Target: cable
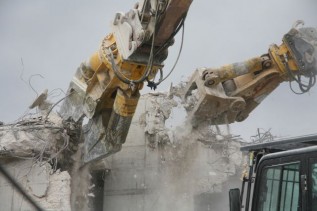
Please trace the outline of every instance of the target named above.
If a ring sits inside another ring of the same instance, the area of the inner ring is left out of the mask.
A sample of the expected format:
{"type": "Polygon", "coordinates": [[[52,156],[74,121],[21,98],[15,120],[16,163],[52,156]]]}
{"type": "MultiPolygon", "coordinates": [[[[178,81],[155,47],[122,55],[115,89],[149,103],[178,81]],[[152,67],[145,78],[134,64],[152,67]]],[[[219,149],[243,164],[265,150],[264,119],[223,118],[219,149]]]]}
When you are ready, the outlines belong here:
{"type": "Polygon", "coordinates": [[[46,120],[51,112],[55,106],[65,99],[73,93],[72,90],[71,92],[62,98],[52,105],[50,109],[48,111],[44,119],[46,120]]]}
{"type": "Polygon", "coordinates": [[[65,129],[63,133],[62,134],[63,139],[64,137],[64,141],[63,145],[55,154],[42,164],[39,166],[42,166],[56,158],[57,160],[57,156],[68,147],[69,143],[69,135],[68,137],[67,132],[65,129]]]}
{"type": "Polygon", "coordinates": [[[158,85],[162,82],[167,79],[174,70],[179,60],[183,47],[184,36],[185,26],[184,22],[183,21],[182,28],[182,36],[181,43],[177,58],[172,68],[165,78],[162,79],[157,85],[158,85]]]}
{"type": "Polygon", "coordinates": [[[31,83],[31,79],[35,76],[39,76],[43,79],[45,78],[40,74],[34,74],[30,76],[28,82],[30,87],[36,94],[38,97],[38,92],[34,89],[31,83]]]}
{"type": "Polygon", "coordinates": [[[147,65],[146,70],[142,77],[136,80],[132,80],[126,77],[117,67],[114,60],[113,54],[110,48],[108,48],[109,53],[110,57],[110,61],[114,72],[115,74],[122,82],[133,85],[133,84],[142,82],[147,79],[149,75],[152,70],[154,57],[154,46],[156,29],[158,16],[158,10],[159,4],[157,4],[154,23],[155,26],[153,32],[152,38],[151,47],[148,64],[147,65]]]}
{"type": "MultiPolygon", "coordinates": [[[[174,35],[170,37],[172,37],[172,39],[177,32],[178,32],[181,27],[182,29],[182,35],[180,48],[178,54],[178,55],[175,62],[173,66],[167,75],[163,79],[163,74],[161,69],[160,68],[160,73],[161,75],[159,81],[155,83],[154,81],[150,81],[147,79],[148,84],[147,86],[154,89],[155,90],[159,84],[166,80],[171,74],[174,71],[177,64],[179,60],[183,47],[184,37],[185,25],[185,21],[186,15],[185,15],[180,24],[172,35],[174,35]]],[[[162,48],[155,54],[157,55],[163,48],[162,48]]],[[[169,41],[165,42],[168,43],[169,41]]],[[[163,47],[165,45],[164,43],[163,47]]]]}
{"type": "Polygon", "coordinates": [[[316,81],[316,76],[315,74],[310,72],[308,77],[309,79],[308,84],[304,84],[302,81],[302,76],[300,75],[296,75],[296,78],[295,76],[291,71],[289,68],[288,64],[285,64],[286,68],[289,73],[289,74],[293,80],[297,83],[301,91],[302,92],[297,92],[293,89],[292,85],[292,81],[289,81],[289,85],[292,92],[299,95],[302,94],[306,93],[315,85],[316,81]]]}
{"type": "Polygon", "coordinates": [[[187,14],[184,15],[181,20],[175,31],[173,32],[167,40],[154,54],[154,50],[155,36],[157,29],[157,24],[158,20],[163,13],[161,12],[158,16],[159,5],[158,1],[157,1],[154,25],[154,28],[152,38],[151,47],[148,64],[147,65],[146,70],[142,77],[136,80],[132,80],[128,78],[120,71],[115,62],[113,54],[111,49],[109,48],[107,49],[110,62],[113,70],[116,76],[117,77],[123,82],[130,85],[133,88],[134,84],[143,82],[145,79],[148,83],[147,87],[148,85],[152,90],[152,88],[156,89],[157,86],[168,78],[174,70],[179,60],[182,51],[184,38],[185,19],[187,14]],[[150,81],[148,78],[152,70],[153,66],[154,57],[158,55],[162,50],[166,49],[167,46],[182,27],[182,35],[181,44],[178,55],[174,64],[167,76],[163,78],[163,74],[162,69],[159,69],[160,73],[160,78],[158,82],[150,81]]]}
{"type": "MultiPolygon", "coordinates": [[[[153,78],[153,81],[150,81],[147,77],[146,79],[148,83],[147,86],[151,88],[152,91],[152,89],[156,90],[158,83],[155,83],[153,78]]],[[[163,71],[161,67],[159,70],[160,74],[160,78],[159,81],[162,81],[163,77],[163,71]]]]}
{"type": "Polygon", "coordinates": [[[141,22],[143,22],[144,14],[144,12],[146,8],[145,8],[147,4],[148,0],[145,0],[144,5],[143,3],[143,7],[141,11],[143,11],[142,14],[141,18],[141,22]]]}
{"type": "Polygon", "coordinates": [[[162,50],[166,48],[166,47],[178,32],[183,25],[185,21],[187,14],[185,14],[182,18],[179,25],[178,25],[176,29],[170,36],[167,40],[157,51],[154,56],[158,55],[162,50]]]}
{"type": "Polygon", "coordinates": [[[299,95],[302,94],[307,93],[316,83],[316,76],[314,72],[312,71],[310,71],[305,74],[303,73],[305,72],[300,72],[296,75],[293,74],[289,67],[288,62],[288,58],[286,54],[284,54],[285,61],[284,64],[285,67],[289,76],[297,83],[301,91],[302,92],[297,92],[293,89],[292,85],[292,81],[289,81],[289,85],[292,92],[299,95]],[[308,84],[303,83],[302,80],[302,75],[304,75],[309,78],[308,84]]]}

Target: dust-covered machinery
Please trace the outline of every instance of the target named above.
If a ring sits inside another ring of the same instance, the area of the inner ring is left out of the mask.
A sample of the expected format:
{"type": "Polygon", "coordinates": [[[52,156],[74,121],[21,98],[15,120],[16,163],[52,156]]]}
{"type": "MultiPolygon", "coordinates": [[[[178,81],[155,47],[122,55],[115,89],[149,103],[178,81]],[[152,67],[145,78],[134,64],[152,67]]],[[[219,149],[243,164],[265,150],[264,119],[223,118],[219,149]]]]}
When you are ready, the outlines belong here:
{"type": "Polygon", "coordinates": [[[304,27],[299,27],[304,23],[301,21],[297,21],[289,32],[284,35],[282,44],[278,46],[274,44],[270,46],[268,53],[261,56],[250,59],[244,62],[235,63],[218,68],[201,68],[196,70],[189,82],[186,88],[184,99],[194,98],[195,102],[194,106],[189,109],[193,123],[199,124],[199,122],[208,120],[212,124],[229,124],[236,121],[240,122],[246,119],[251,111],[282,82],[287,81],[291,82],[295,81],[299,87],[299,92],[294,91],[290,85],[294,93],[301,94],[309,91],[312,86],[316,83],[317,63],[317,32],[316,28],[304,27]]]}
{"type": "MultiPolygon", "coordinates": [[[[72,80],[66,97],[60,111],[63,118],[81,124],[85,116],[90,120],[83,130],[83,136],[85,143],[84,164],[107,156],[120,150],[122,145],[125,141],[138,101],[143,84],[147,82],[149,87],[154,88],[165,79],[162,69],[164,60],[168,57],[167,51],[174,41],[174,37],[182,27],[192,0],[141,0],[127,13],[117,13],[112,22],[112,32],[103,39],[100,49],[85,62],[81,64],[72,80]],[[158,73],[160,77],[156,83],[154,79],[158,73]]],[[[295,26],[284,36],[282,46],[272,45],[268,54],[251,59],[245,62],[228,65],[218,69],[206,68],[197,70],[188,84],[184,96],[184,100],[194,96],[196,101],[193,107],[188,110],[191,119],[208,120],[213,124],[231,123],[237,121],[243,121],[258,104],[283,81],[296,81],[303,92],[308,91],[315,83],[317,52],[317,36],[316,29],[310,28],[299,28],[295,26]],[[302,80],[302,76],[308,78],[309,82],[305,84],[302,80]]]]}
{"type": "Polygon", "coordinates": [[[103,39],[100,49],[96,53],[91,56],[89,60],[81,64],[72,80],[65,100],[61,108],[60,113],[64,119],[69,119],[80,124],[84,116],[88,117],[89,121],[83,131],[83,135],[85,142],[84,162],[86,163],[107,156],[120,150],[122,145],[125,141],[131,122],[134,113],[140,96],[139,91],[143,86],[143,82],[148,82],[148,86],[155,89],[157,85],[164,80],[162,70],[164,61],[167,57],[167,48],[173,44],[175,35],[182,27],[184,23],[186,15],[192,0],[140,0],[128,13],[117,13],[112,22],[112,32],[103,39]],[[160,79],[156,82],[152,81],[159,71],[160,79]]]}

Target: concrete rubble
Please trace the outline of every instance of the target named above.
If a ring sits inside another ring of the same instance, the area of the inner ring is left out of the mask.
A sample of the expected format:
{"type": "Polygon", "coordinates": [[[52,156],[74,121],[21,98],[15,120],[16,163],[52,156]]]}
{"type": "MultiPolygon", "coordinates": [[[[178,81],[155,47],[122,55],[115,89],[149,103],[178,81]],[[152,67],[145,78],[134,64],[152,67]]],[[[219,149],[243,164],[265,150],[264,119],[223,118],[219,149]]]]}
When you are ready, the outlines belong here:
{"type": "MultiPolygon", "coordinates": [[[[207,123],[198,125],[194,129],[189,119],[183,121],[177,126],[165,125],[168,120],[182,118],[179,114],[185,105],[179,97],[181,87],[175,87],[168,93],[155,93],[143,95],[139,102],[137,110],[126,142],[120,152],[106,160],[111,169],[105,174],[104,201],[105,210],[198,210],[221,210],[225,207],[229,209],[228,192],[229,187],[240,187],[241,183],[240,178],[242,169],[243,157],[239,150],[240,140],[229,133],[220,132],[220,127],[212,127],[207,123]]],[[[187,102],[185,106],[190,107],[187,102]]]]}
{"type": "MultiPolygon", "coordinates": [[[[15,178],[34,199],[39,204],[46,210],[70,210],[70,195],[71,191],[70,186],[71,179],[70,174],[66,171],[57,170],[59,159],[63,159],[63,153],[69,145],[69,137],[61,120],[57,115],[53,114],[47,119],[40,115],[34,115],[18,121],[12,124],[0,126],[0,161],[2,165],[6,167],[7,171],[15,178]]],[[[4,178],[0,177],[0,198],[9,203],[0,203],[1,210],[33,210],[34,208],[26,201],[24,197],[19,194],[16,189],[11,186],[4,178]]]]}
{"type": "MultiPolygon", "coordinates": [[[[228,187],[235,187],[240,186],[240,176],[243,158],[239,150],[241,140],[230,134],[229,126],[224,133],[219,127],[211,126],[206,122],[193,127],[190,119],[185,119],[186,110],[190,110],[195,100],[183,102],[181,98],[183,84],[172,87],[168,93],[154,93],[143,95],[140,100],[126,142],[123,146],[121,151],[101,161],[99,167],[103,172],[103,210],[177,210],[219,210],[219,207],[228,207],[228,187]]],[[[14,178],[18,181],[40,206],[47,210],[80,210],[87,210],[91,208],[88,202],[90,198],[97,197],[91,192],[95,188],[91,181],[89,167],[81,168],[80,139],[80,130],[70,122],[64,122],[54,111],[39,113],[8,125],[0,125],[0,161],[14,178]]],[[[0,210],[32,210],[31,206],[4,178],[0,177],[0,197],[3,202],[0,206],[0,210]]]]}
{"type": "MultiPolygon", "coordinates": [[[[25,189],[42,208],[46,210],[70,210],[70,192],[71,194],[70,184],[71,178],[67,171],[57,172],[53,173],[50,165],[48,164],[40,165],[33,162],[33,160],[16,160],[5,164],[7,170],[25,189]]],[[[7,182],[4,178],[0,177],[0,197],[2,202],[0,206],[2,210],[34,210],[34,208],[13,188],[11,184],[7,182]]]]}

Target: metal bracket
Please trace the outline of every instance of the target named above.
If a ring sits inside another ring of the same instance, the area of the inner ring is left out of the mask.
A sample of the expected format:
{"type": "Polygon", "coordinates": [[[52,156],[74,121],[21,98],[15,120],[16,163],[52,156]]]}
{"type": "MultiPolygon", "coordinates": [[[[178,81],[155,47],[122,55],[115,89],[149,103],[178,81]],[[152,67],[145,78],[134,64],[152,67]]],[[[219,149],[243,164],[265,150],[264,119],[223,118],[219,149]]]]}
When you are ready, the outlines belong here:
{"type": "Polygon", "coordinates": [[[112,30],[114,33],[115,38],[118,49],[123,59],[126,60],[137,50],[138,46],[140,46],[143,41],[145,35],[138,13],[138,9],[134,9],[129,11],[129,12],[125,14],[121,13],[117,13],[115,16],[112,26],[112,30]]]}

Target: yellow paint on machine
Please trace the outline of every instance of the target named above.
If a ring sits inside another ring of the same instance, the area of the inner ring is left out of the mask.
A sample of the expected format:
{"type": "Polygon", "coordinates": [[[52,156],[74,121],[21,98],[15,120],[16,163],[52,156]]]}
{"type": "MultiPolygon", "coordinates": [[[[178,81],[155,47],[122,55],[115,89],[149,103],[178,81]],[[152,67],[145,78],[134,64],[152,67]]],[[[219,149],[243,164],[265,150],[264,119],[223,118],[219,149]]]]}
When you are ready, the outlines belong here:
{"type": "Polygon", "coordinates": [[[118,89],[116,97],[114,103],[114,111],[121,116],[128,117],[133,115],[136,109],[137,104],[140,96],[139,94],[135,96],[130,97],[126,95],[125,94],[122,90],[118,89]]]}

